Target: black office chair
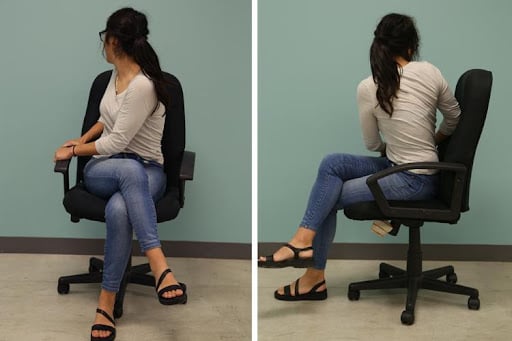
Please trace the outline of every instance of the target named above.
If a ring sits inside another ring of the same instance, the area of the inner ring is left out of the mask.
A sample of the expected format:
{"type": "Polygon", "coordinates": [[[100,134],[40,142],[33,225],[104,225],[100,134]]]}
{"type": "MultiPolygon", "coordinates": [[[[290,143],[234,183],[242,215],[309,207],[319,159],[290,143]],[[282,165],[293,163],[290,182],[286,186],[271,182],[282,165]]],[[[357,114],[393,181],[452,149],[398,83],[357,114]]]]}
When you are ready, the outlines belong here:
{"type": "Polygon", "coordinates": [[[379,279],[349,284],[348,295],[349,300],[359,300],[361,290],[407,288],[407,297],[405,309],[400,316],[403,324],[410,325],[414,323],[414,312],[417,295],[420,288],[469,296],[468,309],[478,310],[480,306],[479,293],[477,289],[456,285],[457,279],[453,266],[449,266],[422,272],[422,257],[420,235],[420,227],[427,221],[455,224],[459,220],[461,212],[468,212],[469,191],[472,167],[475,153],[487,113],[492,83],[492,73],[484,70],[469,70],[460,77],[456,87],[455,96],[459,102],[462,113],[457,127],[452,136],[443,142],[439,147],[440,162],[428,162],[405,164],[389,168],[368,177],[367,183],[375,197],[375,201],[355,204],[343,210],[348,218],[356,220],[391,220],[393,228],[391,234],[396,235],[401,225],[409,226],[409,248],[407,258],[407,271],[385,263],[380,264],[379,279]],[[377,180],[390,174],[411,169],[440,169],[440,185],[438,199],[425,201],[390,201],[386,200],[378,184],[377,180]],[[445,275],[446,281],[438,280],[445,275]]]}
{"type": "MultiPolygon", "coordinates": [[[[184,151],[185,145],[185,123],[183,94],[181,86],[177,78],[165,72],[170,98],[170,104],[165,113],[165,124],[162,141],[162,151],[164,158],[164,169],[167,176],[167,187],[164,196],[156,203],[157,221],[162,222],[174,219],[184,204],[185,181],[193,179],[195,159],[195,152],[184,151]]],[[[66,210],[71,216],[71,222],[77,222],[82,219],[105,222],[105,208],[107,201],[87,192],[83,184],[83,169],[90,157],[77,157],[77,167],[76,184],[73,188],[69,189],[69,170],[70,160],[56,162],[54,171],[63,173],[64,179],[64,198],[63,203],[66,210]]],[[[132,283],[148,286],[155,286],[154,276],[146,274],[150,272],[149,263],[131,266],[131,256],[119,291],[116,297],[116,301],[114,309],[114,318],[120,318],[123,313],[123,302],[127,284],[132,283]]],[[[97,121],[100,115],[99,105],[109,81],[112,71],[106,71],[97,76],[93,83],[90,91],[88,103],[82,127],[82,134],[89,130],[97,121]]],[[[102,279],[103,260],[93,257],[89,260],[89,272],[83,274],[60,277],[58,281],[58,293],[68,295],[71,283],[101,283],[102,279]]]]}

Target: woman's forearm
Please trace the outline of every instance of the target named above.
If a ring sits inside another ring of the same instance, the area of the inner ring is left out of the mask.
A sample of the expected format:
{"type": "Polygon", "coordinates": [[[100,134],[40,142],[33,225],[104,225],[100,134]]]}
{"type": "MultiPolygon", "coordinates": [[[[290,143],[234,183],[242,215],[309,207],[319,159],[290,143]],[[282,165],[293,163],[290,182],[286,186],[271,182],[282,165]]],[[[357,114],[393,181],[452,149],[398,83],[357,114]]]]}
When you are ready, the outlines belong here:
{"type": "Polygon", "coordinates": [[[95,141],[87,143],[74,143],[66,144],[62,146],[57,149],[54,155],[54,161],[71,159],[74,156],[86,156],[97,155],[98,153],[95,146],[95,141]]]}
{"type": "Polygon", "coordinates": [[[100,122],[97,122],[79,139],[80,143],[84,144],[100,136],[103,131],[104,127],[104,124],[100,122]]]}
{"type": "Polygon", "coordinates": [[[98,153],[95,146],[95,142],[93,141],[94,142],[85,143],[73,146],[72,152],[72,156],[86,156],[97,155],[98,153]]]}

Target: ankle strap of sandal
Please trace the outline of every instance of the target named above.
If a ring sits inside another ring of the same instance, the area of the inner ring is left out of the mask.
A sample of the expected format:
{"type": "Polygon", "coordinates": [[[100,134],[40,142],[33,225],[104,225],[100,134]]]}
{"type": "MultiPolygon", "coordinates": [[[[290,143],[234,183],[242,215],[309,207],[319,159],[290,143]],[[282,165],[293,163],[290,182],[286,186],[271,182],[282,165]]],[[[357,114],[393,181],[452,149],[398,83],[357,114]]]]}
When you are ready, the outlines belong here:
{"type": "Polygon", "coordinates": [[[164,270],[160,276],[160,277],[155,288],[155,290],[159,290],[158,289],[163,281],[165,277],[167,274],[172,272],[169,268],[165,270],[164,270]]]}
{"type": "Polygon", "coordinates": [[[115,325],[115,322],[113,318],[105,311],[99,308],[98,309],[97,307],[96,312],[102,315],[114,325],[115,325]]]}
{"type": "Polygon", "coordinates": [[[283,246],[289,248],[294,254],[294,259],[298,259],[300,258],[299,255],[300,253],[306,251],[313,250],[313,247],[311,246],[303,248],[298,248],[288,243],[284,244],[283,245],[283,246]]]}

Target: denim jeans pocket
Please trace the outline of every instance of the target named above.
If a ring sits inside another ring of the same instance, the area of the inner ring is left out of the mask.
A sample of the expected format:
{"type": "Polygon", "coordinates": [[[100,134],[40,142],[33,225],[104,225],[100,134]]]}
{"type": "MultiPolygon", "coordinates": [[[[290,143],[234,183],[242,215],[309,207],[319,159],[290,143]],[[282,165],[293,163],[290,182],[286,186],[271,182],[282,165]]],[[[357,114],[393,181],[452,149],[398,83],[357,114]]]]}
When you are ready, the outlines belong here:
{"type": "Polygon", "coordinates": [[[437,195],[438,180],[437,182],[438,175],[432,175],[418,174],[410,172],[405,172],[405,179],[409,185],[410,191],[408,200],[426,200],[431,199],[437,195]]]}

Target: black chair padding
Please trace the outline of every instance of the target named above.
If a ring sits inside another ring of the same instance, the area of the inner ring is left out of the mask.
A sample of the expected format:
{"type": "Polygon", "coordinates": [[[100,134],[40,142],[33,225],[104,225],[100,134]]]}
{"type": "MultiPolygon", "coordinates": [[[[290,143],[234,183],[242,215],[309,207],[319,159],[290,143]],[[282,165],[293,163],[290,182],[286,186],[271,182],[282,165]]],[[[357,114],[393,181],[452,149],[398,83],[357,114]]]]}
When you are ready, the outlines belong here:
{"type": "MultiPolygon", "coordinates": [[[[455,96],[459,103],[461,110],[461,116],[457,127],[452,135],[439,146],[439,156],[442,161],[465,164],[467,170],[466,186],[465,188],[462,203],[461,212],[469,211],[469,193],[472,169],[474,158],[487,114],[492,84],[492,76],[491,72],[485,70],[475,69],[466,72],[459,78],[455,92],[455,96]]],[[[442,172],[440,192],[441,197],[446,198],[450,196],[453,178],[442,172]]]]}
{"type": "MultiPolygon", "coordinates": [[[[178,214],[180,208],[179,193],[179,173],[185,145],[185,121],[183,95],[181,86],[177,78],[170,74],[164,73],[171,101],[165,112],[165,123],[162,141],[162,151],[164,158],[164,169],[167,176],[167,189],[163,197],[156,203],[157,221],[161,222],[174,219],[178,214]]],[[[63,201],[66,211],[75,219],[86,219],[103,222],[105,221],[105,208],[107,201],[88,192],[83,185],[83,170],[90,157],[78,157],[77,166],[77,184],[65,194],[63,201]]],[[[87,108],[82,127],[82,134],[89,130],[98,120],[100,116],[99,106],[113,71],[105,71],[96,77],[91,87],[87,108]]]]}
{"type": "MultiPolygon", "coordinates": [[[[349,218],[355,220],[386,220],[388,217],[382,213],[375,201],[364,202],[353,205],[345,209],[345,215],[349,218]]],[[[433,217],[429,214],[421,215],[421,209],[440,210],[447,210],[451,207],[441,200],[424,200],[422,201],[389,201],[390,206],[398,206],[406,208],[417,209],[419,210],[418,219],[425,221],[441,221],[437,218],[433,217]]],[[[453,221],[445,221],[450,223],[453,221]]]]}

